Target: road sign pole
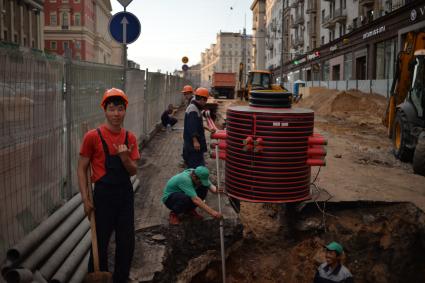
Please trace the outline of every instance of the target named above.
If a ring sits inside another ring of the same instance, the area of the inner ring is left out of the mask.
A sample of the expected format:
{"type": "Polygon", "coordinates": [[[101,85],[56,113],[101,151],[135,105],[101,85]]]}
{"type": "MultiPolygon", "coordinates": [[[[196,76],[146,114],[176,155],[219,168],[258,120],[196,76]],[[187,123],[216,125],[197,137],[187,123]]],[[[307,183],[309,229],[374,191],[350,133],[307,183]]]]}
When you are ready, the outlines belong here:
{"type": "MultiPolygon", "coordinates": [[[[124,58],[123,63],[124,63],[123,74],[123,91],[126,92],[126,88],[127,84],[126,80],[127,76],[126,77],[127,65],[127,26],[128,22],[125,16],[121,22],[123,27],[123,37],[124,55],[123,53],[124,58]]],[[[124,6],[124,12],[126,12],[126,6],[124,6]]]]}

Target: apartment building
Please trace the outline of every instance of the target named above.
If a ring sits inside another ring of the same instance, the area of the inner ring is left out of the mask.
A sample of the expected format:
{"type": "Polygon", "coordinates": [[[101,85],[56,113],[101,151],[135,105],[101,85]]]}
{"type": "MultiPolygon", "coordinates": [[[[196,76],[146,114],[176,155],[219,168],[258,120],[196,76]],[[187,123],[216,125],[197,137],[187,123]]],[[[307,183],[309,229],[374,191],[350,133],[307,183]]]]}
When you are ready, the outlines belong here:
{"type": "Polygon", "coordinates": [[[252,68],[257,69],[264,70],[266,67],[266,6],[266,0],[254,0],[250,8],[253,14],[253,22],[252,29],[253,31],[252,56],[254,59],[252,63],[252,68]]]}
{"type": "Polygon", "coordinates": [[[0,0],[0,41],[14,43],[24,47],[33,48],[43,50],[44,48],[43,32],[44,18],[44,0],[25,0],[21,1],[11,0],[0,0]]]}
{"type": "Polygon", "coordinates": [[[100,63],[113,64],[117,64],[122,65],[122,47],[113,41],[110,36],[108,30],[108,24],[111,17],[111,13],[112,9],[110,0],[45,0],[44,9],[45,7],[45,46],[48,51],[64,56],[65,50],[69,49],[71,56],[75,59],[100,63]]]}
{"type": "Polygon", "coordinates": [[[367,0],[332,0],[321,2],[320,15],[320,46],[315,49],[306,50],[304,54],[299,55],[291,61],[287,61],[284,67],[287,73],[292,73],[294,79],[299,78],[309,80],[370,80],[391,79],[394,74],[394,65],[397,53],[407,32],[412,31],[425,30],[425,4],[421,1],[367,0]]]}
{"type": "Polygon", "coordinates": [[[201,64],[199,63],[200,64],[191,65],[188,70],[187,73],[186,79],[190,81],[191,81],[193,87],[196,88],[200,86],[201,86],[201,64]]]}
{"type": "Polygon", "coordinates": [[[252,36],[239,33],[223,32],[217,33],[216,44],[211,44],[210,48],[201,53],[201,85],[208,88],[211,84],[212,74],[215,72],[228,72],[239,73],[240,63],[245,62],[244,67],[246,65],[245,74],[251,70],[252,58],[251,54],[252,46],[252,36]]]}
{"type": "MultiPolygon", "coordinates": [[[[404,36],[409,31],[425,30],[425,4],[419,0],[282,0],[267,0],[265,9],[266,19],[266,68],[272,70],[276,77],[280,77],[281,65],[278,60],[283,53],[283,68],[284,76],[287,80],[294,81],[298,79],[311,80],[349,80],[388,79],[393,77],[394,71],[394,62],[404,36]],[[280,38],[283,38],[283,49],[279,50],[274,50],[279,43],[278,37],[275,33],[280,33],[280,38]],[[278,27],[280,10],[283,6],[283,21],[278,27]]],[[[259,49],[256,47],[257,57],[259,49]]]]}

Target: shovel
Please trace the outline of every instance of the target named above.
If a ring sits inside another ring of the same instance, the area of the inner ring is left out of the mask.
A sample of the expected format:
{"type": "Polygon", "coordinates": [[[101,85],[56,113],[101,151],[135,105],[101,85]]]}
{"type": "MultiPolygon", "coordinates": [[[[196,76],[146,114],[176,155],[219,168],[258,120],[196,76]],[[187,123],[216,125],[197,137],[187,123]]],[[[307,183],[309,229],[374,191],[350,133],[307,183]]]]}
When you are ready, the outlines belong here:
{"type": "MultiPolygon", "coordinates": [[[[85,276],[84,283],[112,283],[113,281],[112,277],[112,273],[108,272],[100,271],[99,262],[98,245],[97,241],[96,226],[94,208],[90,213],[90,224],[91,228],[92,246],[93,262],[94,268],[94,272],[89,273],[85,276]]],[[[88,194],[89,200],[93,205],[92,187],[90,177],[90,168],[88,171],[88,194]]]]}

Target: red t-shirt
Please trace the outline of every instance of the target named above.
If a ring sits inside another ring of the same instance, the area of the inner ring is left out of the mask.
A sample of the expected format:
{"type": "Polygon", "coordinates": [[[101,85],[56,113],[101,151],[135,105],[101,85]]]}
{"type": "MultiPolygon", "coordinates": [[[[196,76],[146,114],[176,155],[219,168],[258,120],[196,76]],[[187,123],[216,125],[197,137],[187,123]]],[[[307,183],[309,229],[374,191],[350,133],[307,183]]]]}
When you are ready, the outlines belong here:
{"type": "MultiPolygon", "coordinates": [[[[92,182],[96,182],[98,180],[106,174],[105,163],[105,155],[100,137],[95,128],[86,133],[83,139],[80,150],[80,155],[84,157],[90,158],[91,165],[92,169],[92,174],[91,178],[92,182]]],[[[125,129],[121,129],[121,132],[115,133],[109,130],[106,126],[102,125],[100,128],[101,133],[108,147],[110,155],[117,155],[117,150],[113,145],[119,145],[125,143],[125,129]]],[[[133,160],[137,160],[140,159],[140,154],[138,148],[136,137],[133,133],[129,131],[128,134],[128,147],[133,146],[129,157],[133,160]]]]}

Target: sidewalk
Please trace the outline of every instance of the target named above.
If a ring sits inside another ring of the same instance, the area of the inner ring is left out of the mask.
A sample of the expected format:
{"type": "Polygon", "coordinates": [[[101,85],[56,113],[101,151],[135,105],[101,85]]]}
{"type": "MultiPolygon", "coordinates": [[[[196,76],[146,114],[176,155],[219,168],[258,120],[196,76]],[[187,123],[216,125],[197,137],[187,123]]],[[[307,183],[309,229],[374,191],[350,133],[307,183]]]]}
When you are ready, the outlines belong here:
{"type": "MultiPolygon", "coordinates": [[[[183,248],[183,242],[190,241],[194,245],[199,245],[198,252],[202,249],[215,249],[219,252],[219,238],[218,221],[214,220],[198,207],[198,212],[205,216],[206,220],[194,222],[188,219],[183,221],[183,224],[177,226],[168,224],[169,211],[161,201],[163,189],[170,178],[185,169],[179,167],[183,143],[183,130],[184,110],[180,110],[177,114],[178,122],[170,132],[160,130],[141,152],[141,160],[138,171],[138,177],[142,183],[135,195],[135,219],[136,241],[135,253],[130,278],[138,282],[157,282],[158,274],[170,272],[167,268],[169,264],[169,257],[180,257],[179,253],[174,245],[175,241],[180,241],[183,248]],[[203,241],[215,243],[213,248],[207,246],[203,241]],[[177,235],[178,240],[172,236],[177,235]]],[[[225,219],[225,228],[228,234],[225,241],[231,243],[241,229],[237,216],[228,202],[227,197],[222,197],[222,208],[225,219]]],[[[206,157],[212,182],[216,185],[216,161],[206,157]]],[[[218,210],[218,200],[215,194],[209,193],[206,200],[208,205],[218,210]]],[[[183,270],[174,270],[177,275],[183,270]]],[[[186,263],[183,263],[184,268],[186,263]]]]}

